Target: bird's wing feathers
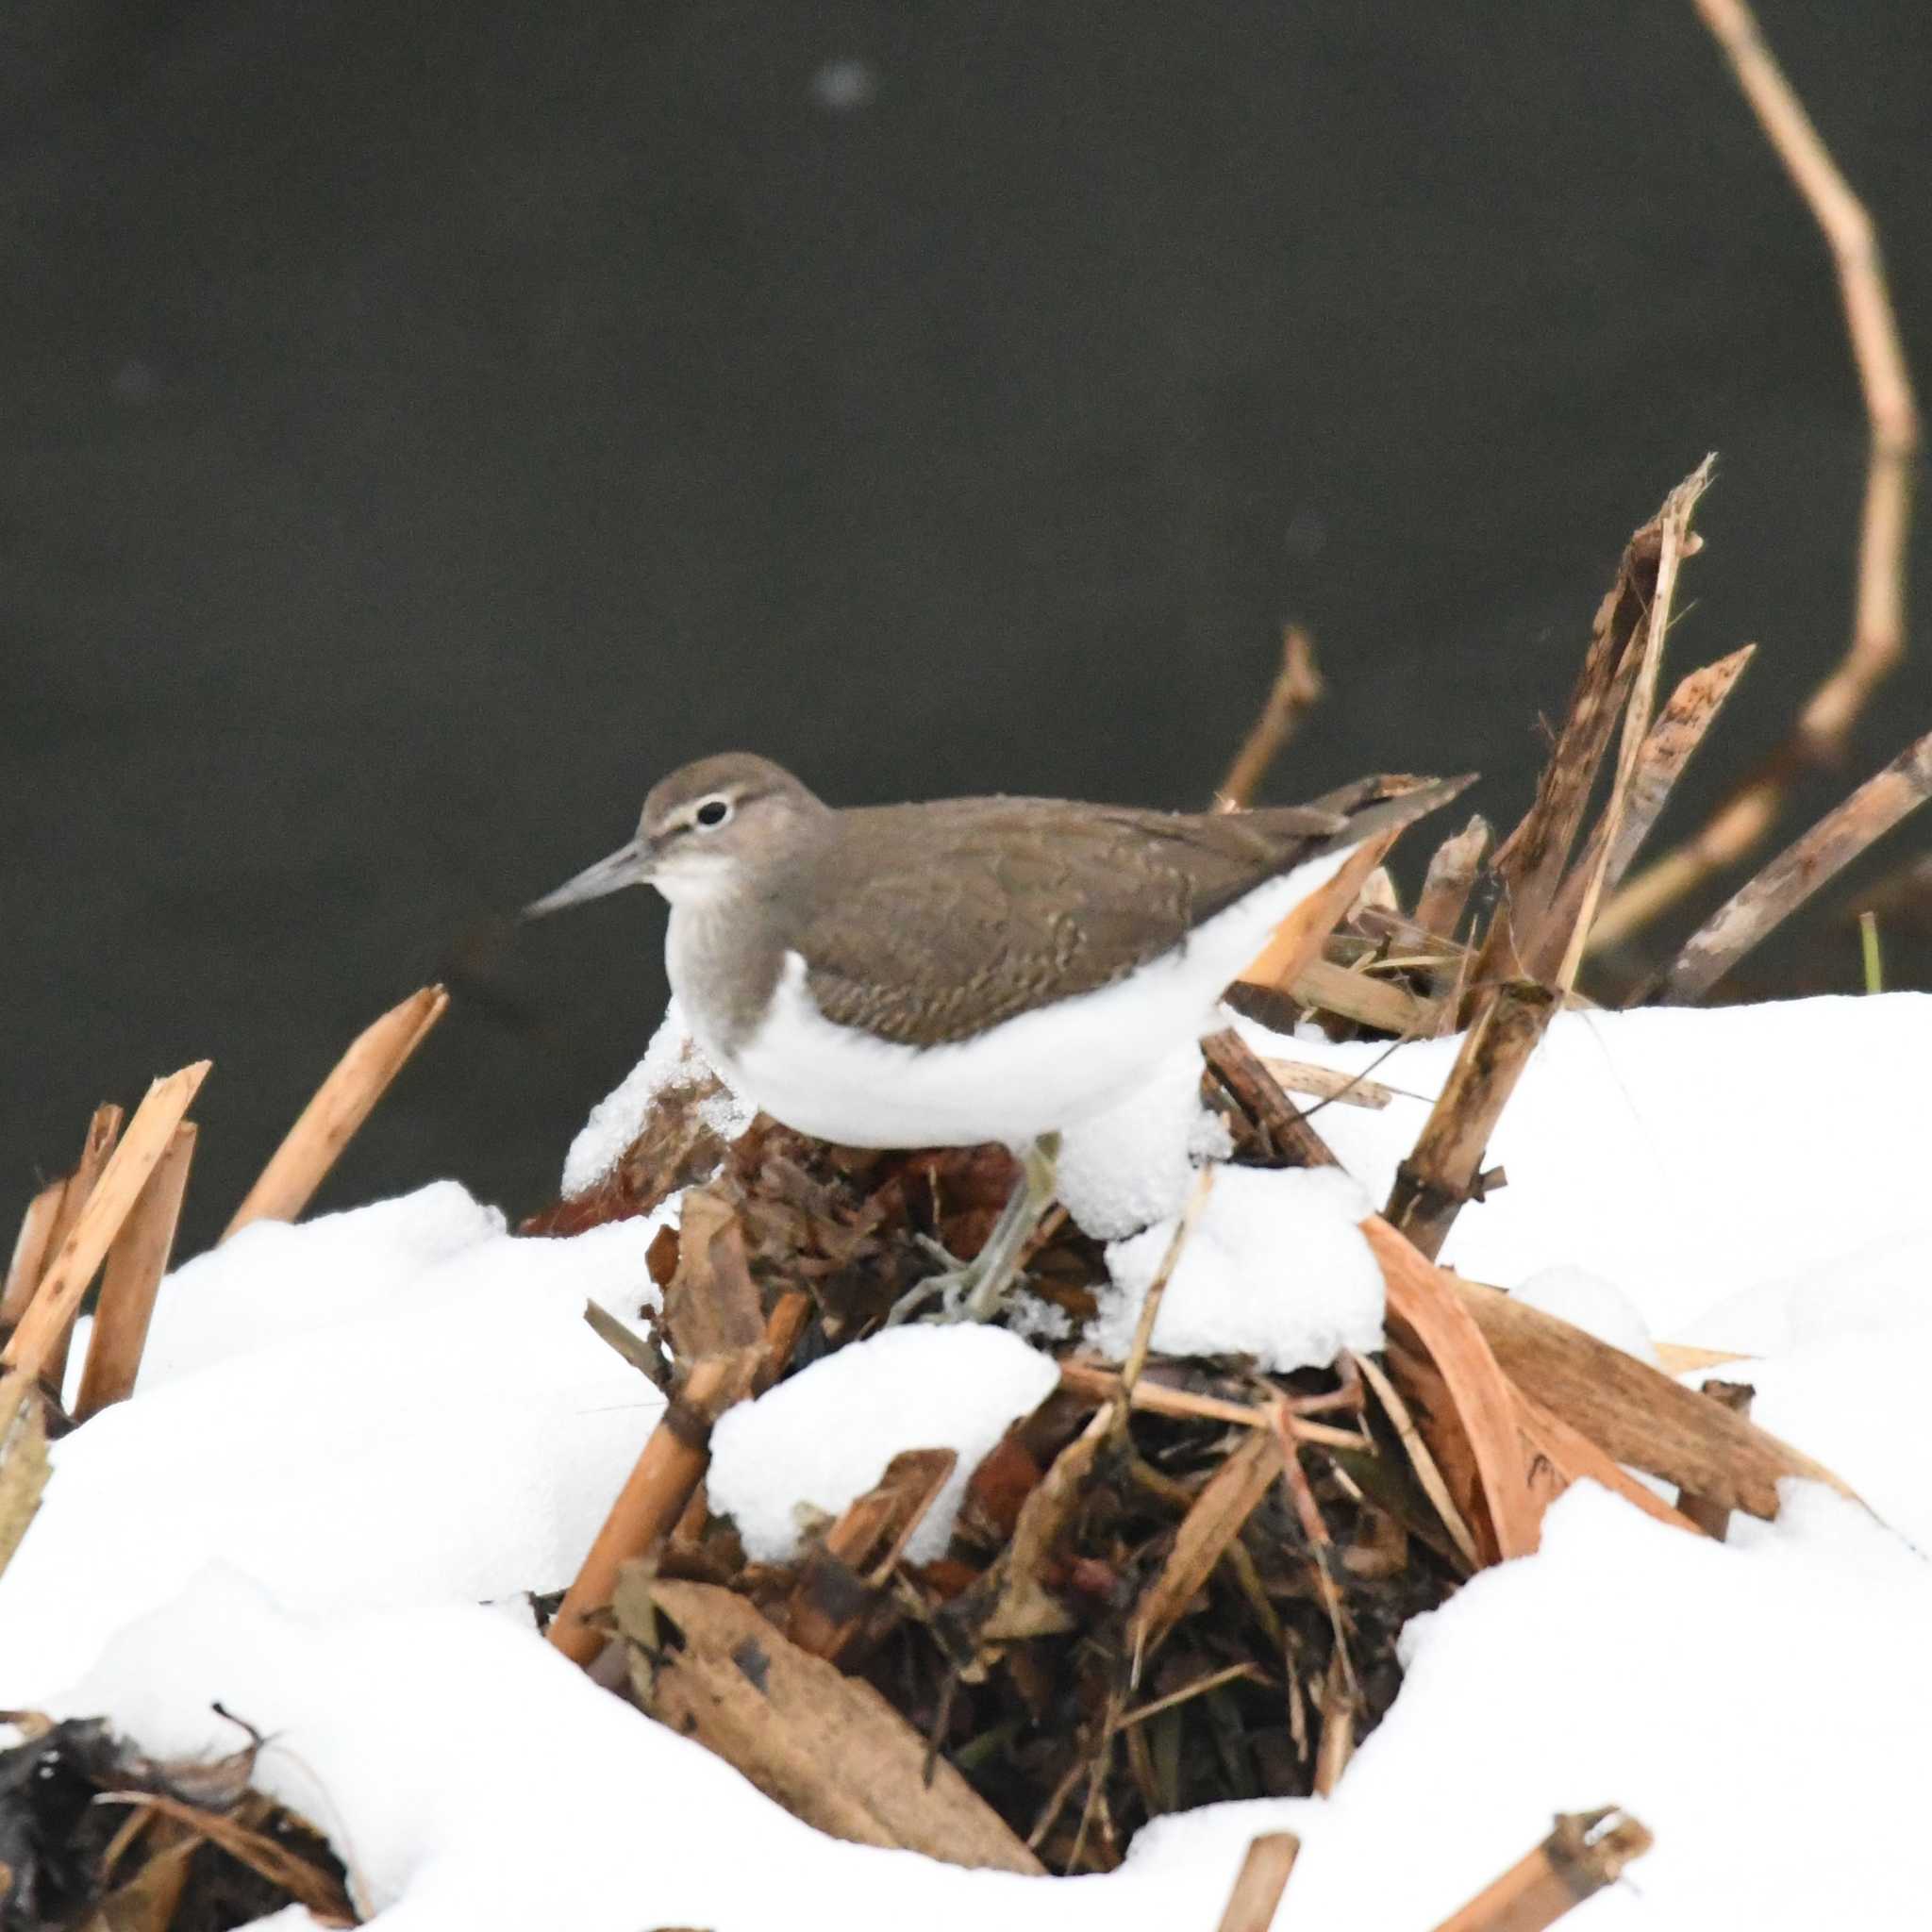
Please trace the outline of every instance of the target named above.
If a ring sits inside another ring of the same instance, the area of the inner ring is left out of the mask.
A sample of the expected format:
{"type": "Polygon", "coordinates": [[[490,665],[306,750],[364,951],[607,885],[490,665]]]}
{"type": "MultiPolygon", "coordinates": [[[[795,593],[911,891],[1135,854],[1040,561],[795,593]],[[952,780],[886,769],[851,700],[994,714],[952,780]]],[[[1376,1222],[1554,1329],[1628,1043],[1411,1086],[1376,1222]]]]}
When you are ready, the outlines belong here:
{"type": "Polygon", "coordinates": [[[1051,998],[1097,990],[1179,943],[1190,930],[1330,841],[1347,821],[1334,812],[1291,810],[1241,815],[1167,815],[1037,801],[973,800],[853,813],[814,897],[822,909],[799,937],[811,995],[827,1019],[889,1040],[924,1046],[965,1039],[1051,998]]]}

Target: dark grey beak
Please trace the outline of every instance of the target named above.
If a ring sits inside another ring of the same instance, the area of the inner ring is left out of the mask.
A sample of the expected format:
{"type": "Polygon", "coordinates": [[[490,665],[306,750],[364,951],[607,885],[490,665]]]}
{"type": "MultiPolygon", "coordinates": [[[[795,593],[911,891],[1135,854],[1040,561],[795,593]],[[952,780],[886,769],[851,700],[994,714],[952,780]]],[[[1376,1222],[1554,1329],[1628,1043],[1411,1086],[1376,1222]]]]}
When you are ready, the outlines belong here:
{"type": "Polygon", "coordinates": [[[525,920],[536,919],[573,906],[649,881],[650,866],[648,858],[636,841],[586,869],[554,891],[525,906],[519,916],[525,920]]]}

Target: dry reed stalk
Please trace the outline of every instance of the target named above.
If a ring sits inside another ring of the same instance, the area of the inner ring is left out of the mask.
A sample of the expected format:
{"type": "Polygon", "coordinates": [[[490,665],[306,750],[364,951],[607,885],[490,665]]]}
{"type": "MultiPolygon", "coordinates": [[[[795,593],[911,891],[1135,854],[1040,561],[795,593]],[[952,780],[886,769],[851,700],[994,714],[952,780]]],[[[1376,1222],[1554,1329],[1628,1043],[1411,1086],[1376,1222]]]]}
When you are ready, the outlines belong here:
{"type": "Polygon", "coordinates": [[[1332,1652],[1318,1707],[1322,1718],[1322,1728],[1312,1777],[1313,1794],[1322,1797],[1332,1796],[1354,1753],[1358,1696],[1351,1683],[1344,1663],[1344,1655],[1339,1646],[1332,1652]]]}
{"type": "Polygon", "coordinates": [[[1333,877],[1289,914],[1277,927],[1265,947],[1239,976],[1243,982],[1294,994],[1296,982],[1309,966],[1318,962],[1322,945],[1354,902],[1366,877],[1380,864],[1398,834],[1391,830],[1373,838],[1355,848],[1333,877]]]}
{"type": "Polygon", "coordinates": [[[1292,1833],[1279,1832],[1258,1836],[1250,1842],[1216,1932],[1269,1932],[1300,1851],[1300,1840],[1292,1833]]]}
{"type": "Polygon", "coordinates": [[[1490,868],[1503,893],[1470,970],[1469,983],[1479,991],[1500,981],[1527,974],[1540,946],[1612,730],[1638,672],[1641,654],[1638,638],[1654,608],[1669,499],[1664,508],[1628,539],[1613,582],[1592,620],[1591,636],[1562,724],[1527,812],[1495,852],[1490,868]]]}
{"type": "Polygon", "coordinates": [[[1590,1813],[1560,1815],[1544,1841],[1436,1928],[1436,1932],[1541,1932],[1578,1904],[1617,1880],[1625,1867],[1649,1850],[1655,1840],[1647,1828],[1620,1809],[1611,1807],[1590,1813]]]}
{"type": "MultiPolygon", "coordinates": [[[[1584,893],[1601,863],[1602,892],[1613,892],[1664,808],[1679,777],[1708,731],[1757,647],[1751,643],[1719,660],[1688,674],[1678,684],[1641,747],[1621,817],[1613,829],[1606,813],[1594,828],[1584,857],[1564,879],[1551,918],[1552,932],[1575,932],[1579,927],[1584,893]]],[[[1600,918],[1585,927],[1584,956],[1602,950],[1600,918]]],[[[1553,974],[1558,962],[1549,959],[1547,948],[1537,963],[1553,974]]]]}
{"type": "Polygon", "coordinates": [[[78,1423],[133,1392],[159,1286],[171,1257],[197,1131],[192,1120],[181,1121],[108,1250],[87,1357],[74,1415],[78,1423]]]}
{"type": "Polygon", "coordinates": [[[4,1572],[35,1516],[50,1473],[43,1406],[34,1378],[16,1371],[0,1378],[0,1574],[4,1572]]]}
{"type": "MultiPolygon", "coordinates": [[[[1679,1489],[1677,1509],[1715,1541],[1725,1541],[1732,1511],[1723,1500],[1679,1489]]],[[[1712,1378],[1701,1383],[1701,1393],[1740,1417],[1748,1418],[1756,1391],[1751,1385],[1712,1378]]]]}
{"type": "Polygon", "coordinates": [[[359,1126],[446,1008],[449,997],[443,988],[434,984],[421,990],[379,1018],[357,1037],[296,1120],[225,1229],[223,1241],[256,1220],[297,1220],[359,1126]]]}
{"type": "Polygon", "coordinates": [[[548,1627],[548,1641],[581,1666],[592,1663],[608,1640],[602,1619],[611,1601],[622,1564],[643,1555],[675,1527],[708,1468],[709,1432],[723,1411],[751,1391],[754,1380],[774,1378],[794,1347],[810,1306],[808,1295],[793,1291],[781,1297],[768,1323],[761,1362],[747,1365],[741,1353],[704,1357],[692,1362],[679,1392],[657,1424],[548,1627]]]}
{"type": "Polygon", "coordinates": [[[1707,991],[1808,897],[1932,794],[1932,732],[1921,738],[1764,868],[1711,916],[1685,944],[1663,978],[1661,997],[1674,1003],[1687,1002],[1707,991]]]}
{"type": "Polygon", "coordinates": [[[1452,940],[1458,926],[1492,834],[1489,822],[1477,813],[1461,831],[1445,839],[1431,858],[1414,913],[1414,924],[1426,932],[1444,940],[1452,940]]]}
{"type": "Polygon", "coordinates": [[[1297,625],[1283,627],[1283,661],[1260,711],[1217,791],[1217,808],[1227,812],[1248,807],[1270,766],[1292,736],[1303,716],[1322,698],[1325,688],[1315,662],[1311,638],[1297,625]]]}
{"type": "MultiPolygon", "coordinates": [[[[1484,1560],[1493,1562],[1534,1552],[1540,1538],[1540,1513],[1532,1497],[1516,1422],[1516,1392],[1448,1275],[1384,1219],[1373,1215],[1361,1225],[1384,1276],[1391,1338],[1431,1361],[1449,1392],[1454,1414],[1424,1420],[1422,1432],[1440,1466],[1448,1461],[1442,1434],[1452,1424],[1465,1441],[1474,1482],[1474,1509],[1464,1498],[1460,1504],[1484,1560]]],[[[1391,1378],[1402,1386],[1401,1356],[1391,1354],[1391,1378]]]]}
{"type": "Polygon", "coordinates": [[[1557,996],[1533,982],[1510,982],[1498,987],[1481,1008],[1411,1154],[1400,1164],[1385,1214],[1389,1222],[1432,1260],[1439,1253],[1464,1202],[1480,1198],[1482,1163],[1486,1147],[1511,1092],[1555,1011],[1557,996]]]}
{"type": "Polygon", "coordinates": [[[68,1184],[65,1177],[49,1183],[34,1196],[23,1219],[0,1298],[0,1332],[10,1331],[29,1305],[55,1245],[53,1237],[61,1214],[63,1199],[68,1184]]]}
{"type": "Polygon", "coordinates": [[[0,1355],[0,1366],[22,1369],[40,1378],[60,1357],[69,1331],[94,1274],[156,1165],[159,1162],[211,1063],[204,1059],[153,1083],[102,1170],[43,1275],[32,1302],[0,1355]]]}
{"type": "Polygon", "coordinates": [[[1853,726],[1876,690],[1903,659],[1906,642],[1906,591],[1913,476],[1922,441],[1919,413],[1872,216],[1844,178],[1767,43],[1746,0],[1692,0],[1705,25],[1717,41],[1762,129],[1830,246],[1868,422],[1869,459],[1857,554],[1854,616],[1846,652],[1808,698],[1788,740],[1727,798],[1695,836],[1646,870],[1607,906],[1598,923],[1602,945],[1626,940],[1721,869],[1741,861],[1773,829],[1793,780],[1808,770],[1842,763],[1853,726]]]}
{"type": "Polygon", "coordinates": [[[1405,1038],[1431,1037],[1439,1028],[1440,1006],[1392,983],[1318,957],[1307,960],[1285,990],[1304,1007],[1336,1015],[1376,1030],[1405,1038]]]}
{"type": "MultiPolygon", "coordinates": [[[[117,1104],[107,1103],[97,1108],[91,1120],[80,1160],[73,1174],[68,1176],[50,1241],[50,1255],[58,1256],[95,1185],[123,1128],[124,1111],[117,1104]]],[[[40,1376],[43,1383],[56,1395],[65,1389],[72,1323],[59,1334],[40,1376]]]]}
{"type": "MultiPolygon", "coordinates": [[[[74,1171],[53,1189],[43,1190],[29,1208],[9,1273],[5,1302],[0,1304],[0,1331],[10,1335],[26,1313],[52,1257],[58,1254],[111,1153],[123,1123],[123,1108],[112,1103],[103,1103],[92,1116],[80,1158],[74,1171]],[[51,1221],[44,1224],[44,1235],[31,1225],[45,1197],[54,1194],[51,1221]],[[31,1239],[39,1243],[38,1256],[24,1252],[31,1239]]],[[[68,1338],[63,1331],[40,1373],[42,1380],[56,1392],[64,1386],[68,1338]]]]}
{"type": "Polygon", "coordinates": [[[1715,1350],[1688,1344],[1660,1341],[1654,1344],[1660,1370],[1671,1377],[1697,1371],[1724,1367],[1757,1358],[1738,1352],[1715,1350]]]}
{"type": "Polygon", "coordinates": [[[1604,841],[1593,861],[1585,858],[1586,874],[1578,908],[1566,927],[1562,924],[1560,885],[1553,902],[1545,935],[1539,935],[1538,955],[1551,948],[1559,935],[1563,947],[1555,983],[1566,992],[1574,987],[1590,925],[1593,923],[1604,886],[1610,855],[1624,820],[1626,806],[1652,721],[1679,565],[1701,546],[1690,528],[1694,509],[1709,481],[1716,458],[1707,456],[1696,470],[1668,494],[1658,518],[1659,548],[1655,586],[1645,622],[1641,652],[1626,702],[1617,761],[1603,814],[1604,841]]]}

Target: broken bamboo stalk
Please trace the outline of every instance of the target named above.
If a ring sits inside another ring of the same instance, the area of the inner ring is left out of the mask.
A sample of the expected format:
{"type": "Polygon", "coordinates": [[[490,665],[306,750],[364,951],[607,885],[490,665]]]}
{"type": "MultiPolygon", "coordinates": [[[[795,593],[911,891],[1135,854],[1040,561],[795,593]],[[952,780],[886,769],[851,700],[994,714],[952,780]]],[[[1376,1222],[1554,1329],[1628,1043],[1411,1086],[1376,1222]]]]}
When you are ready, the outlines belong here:
{"type": "Polygon", "coordinates": [[[1321,946],[1353,903],[1368,875],[1379,865],[1398,835],[1395,829],[1373,837],[1355,848],[1328,882],[1297,906],[1275,929],[1265,947],[1239,976],[1244,982],[1293,994],[1295,983],[1312,965],[1320,964],[1321,946]]]}
{"type": "Polygon", "coordinates": [[[49,1183],[34,1196],[22,1222],[0,1298],[0,1332],[10,1331],[29,1305],[56,1244],[53,1239],[68,1183],[64,1177],[49,1183]]]}
{"type": "Polygon", "coordinates": [[[1461,920],[1492,833],[1489,822],[1477,813],[1461,831],[1444,840],[1431,858],[1414,913],[1414,924],[1442,940],[1452,940],[1461,920]]]}
{"type": "Polygon", "coordinates": [[[74,1416],[79,1423],[133,1392],[159,1286],[170,1261],[197,1131],[192,1121],[181,1121],[108,1250],[74,1416]]]}
{"type": "Polygon", "coordinates": [[[1511,1092],[1556,1009],[1558,996],[1535,982],[1512,981],[1500,986],[1483,1005],[1411,1154],[1400,1163],[1385,1213],[1388,1221],[1431,1259],[1438,1256],[1463,1203],[1481,1197],[1482,1164],[1487,1145],[1511,1092]]]}
{"type": "Polygon", "coordinates": [[[1291,1832],[1261,1834],[1251,1840],[1216,1932],[1269,1932],[1300,1851],[1300,1840],[1291,1832]]]}
{"type": "Polygon", "coordinates": [[[1932,732],[1919,739],[1769,864],[1711,916],[1684,945],[1663,979],[1661,997],[1673,1003],[1688,1002],[1707,991],[1796,908],[1874,841],[1932,795],[1932,732]]]}
{"type": "Polygon", "coordinates": [[[1652,1848],[1653,1835],[1640,1822],[1614,1807],[1592,1812],[1558,1816],[1548,1838],[1436,1928],[1436,1932],[1541,1932],[1577,1905],[1617,1880],[1625,1867],[1652,1848]]]}
{"type": "Polygon", "coordinates": [[[153,1083],[118,1142],[46,1271],[32,1302],[0,1355],[0,1366],[23,1369],[41,1378],[57,1360],[94,1274],[156,1165],[159,1162],[211,1064],[204,1059],[153,1083]]]}
{"type": "Polygon", "coordinates": [[[1538,956],[1560,946],[1560,961],[1554,982],[1566,992],[1574,987],[1589,927],[1593,922],[1604,887],[1610,848],[1618,836],[1640,758],[1651,725],[1680,562],[1702,547],[1690,526],[1695,508],[1709,482],[1716,458],[1707,455],[1696,470],[1668,494],[1658,519],[1659,548],[1655,583],[1643,625],[1642,643],[1625,704],[1619,750],[1610,791],[1602,814],[1606,839],[1593,858],[1582,861],[1585,874],[1579,907],[1566,925],[1561,919],[1561,885],[1552,900],[1551,914],[1534,944],[1538,956]]]}
{"type": "Polygon", "coordinates": [[[740,1353],[703,1357],[692,1363],[680,1391],[658,1421],[547,1629],[548,1641],[575,1662],[588,1668],[603,1648],[608,1635],[603,1624],[623,1563],[642,1556],[675,1525],[708,1467],[709,1435],[720,1414],[752,1391],[753,1381],[775,1376],[794,1347],[810,1306],[809,1297],[795,1290],[781,1296],[767,1324],[762,1361],[748,1369],[740,1353]]]}
{"type": "Polygon", "coordinates": [[[354,1041],[294,1123],[223,1232],[223,1241],[256,1220],[297,1220],[356,1132],[447,1008],[449,995],[439,984],[421,989],[376,1020],[354,1041]]]}

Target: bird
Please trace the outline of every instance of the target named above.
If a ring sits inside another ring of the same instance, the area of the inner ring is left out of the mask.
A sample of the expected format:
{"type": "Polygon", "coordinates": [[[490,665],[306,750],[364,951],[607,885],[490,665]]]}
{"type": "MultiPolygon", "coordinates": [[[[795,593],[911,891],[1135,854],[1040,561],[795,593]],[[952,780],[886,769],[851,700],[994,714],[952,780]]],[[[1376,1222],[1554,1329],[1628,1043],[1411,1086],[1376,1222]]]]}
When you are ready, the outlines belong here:
{"type": "Polygon", "coordinates": [[[1301,807],[1184,813],[1038,797],[982,796],[844,809],[828,805],[788,770],[757,754],[731,751],[683,765],[650,789],[633,840],[523,910],[535,919],[634,885],[652,884],[670,904],[665,959],[672,990],[698,1047],[738,1094],[797,1132],[853,1147],[906,1148],[1004,1142],[1020,1161],[1021,1179],[980,1255],[921,1286],[950,1315],[985,1319],[997,1309],[1030,1232],[1051,1203],[1059,1134],[1126,1101],[1177,1050],[1210,1030],[1219,997],[1285,917],[1333,876],[1355,846],[1441,805],[1469,780],[1368,779],[1301,807]]]}

